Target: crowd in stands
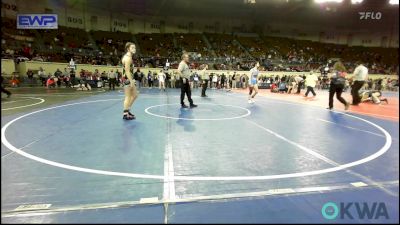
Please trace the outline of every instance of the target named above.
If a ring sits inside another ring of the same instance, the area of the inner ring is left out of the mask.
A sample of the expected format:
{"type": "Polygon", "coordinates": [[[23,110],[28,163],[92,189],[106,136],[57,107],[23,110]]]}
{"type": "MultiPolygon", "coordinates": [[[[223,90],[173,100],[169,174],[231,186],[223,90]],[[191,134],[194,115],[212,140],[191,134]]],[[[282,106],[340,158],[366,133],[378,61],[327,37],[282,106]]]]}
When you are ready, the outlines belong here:
{"type": "Polygon", "coordinates": [[[238,42],[233,41],[235,40],[234,36],[226,34],[221,34],[205,33],[205,35],[208,39],[212,46],[217,56],[218,57],[222,57],[226,59],[226,62],[235,61],[238,59],[242,59],[247,57],[247,56],[244,50],[240,48],[238,42]]]}
{"type": "Polygon", "coordinates": [[[220,70],[249,70],[252,62],[257,59],[261,62],[261,70],[274,71],[304,71],[315,70],[328,63],[330,59],[340,58],[346,67],[348,72],[352,72],[356,66],[356,60],[363,60],[370,74],[398,74],[398,53],[396,48],[363,47],[332,44],[278,37],[243,37],[235,35],[206,33],[202,34],[164,34],[156,33],[148,34],[140,33],[135,35],[125,32],[92,31],[88,32],[82,29],[59,26],[59,30],[21,30],[15,29],[16,21],[2,17],[2,58],[12,58],[18,63],[25,60],[29,60],[49,62],[68,62],[71,57],[79,64],[106,65],[121,66],[120,60],[124,52],[124,44],[128,41],[134,41],[137,45],[137,53],[134,60],[135,67],[163,67],[168,60],[171,68],[177,67],[182,51],[191,52],[191,68],[196,69],[203,61],[211,64],[213,69],[220,70]],[[209,41],[210,46],[206,43],[205,39],[209,41]]]}
{"type": "Polygon", "coordinates": [[[195,52],[198,53],[192,56],[194,60],[195,60],[199,58],[212,58],[212,53],[203,39],[201,34],[177,34],[175,35],[178,47],[180,51],[179,52],[185,51],[188,52],[195,52]]]}

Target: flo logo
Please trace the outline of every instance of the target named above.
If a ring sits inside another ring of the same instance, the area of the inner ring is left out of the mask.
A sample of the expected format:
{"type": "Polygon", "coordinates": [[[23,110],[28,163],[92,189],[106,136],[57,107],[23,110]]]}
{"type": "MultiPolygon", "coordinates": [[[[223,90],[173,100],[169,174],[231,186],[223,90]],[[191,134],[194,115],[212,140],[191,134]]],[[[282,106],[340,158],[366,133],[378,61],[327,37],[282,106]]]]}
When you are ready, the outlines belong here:
{"type": "Polygon", "coordinates": [[[382,17],[382,13],[380,12],[359,12],[360,18],[360,20],[369,20],[367,19],[380,20],[382,17]]]}
{"type": "Polygon", "coordinates": [[[379,202],[374,202],[371,204],[364,202],[363,203],[353,202],[345,203],[341,202],[339,206],[335,203],[331,202],[327,202],[329,203],[324,204],[321,210],[323,217],[328,220],[333,220],[339,217],[341,219],[354,219],[354,216],[358,216],[359,219],[379,219],[384,218],[389,219],[389,217],[385,203],[379,202]]]}

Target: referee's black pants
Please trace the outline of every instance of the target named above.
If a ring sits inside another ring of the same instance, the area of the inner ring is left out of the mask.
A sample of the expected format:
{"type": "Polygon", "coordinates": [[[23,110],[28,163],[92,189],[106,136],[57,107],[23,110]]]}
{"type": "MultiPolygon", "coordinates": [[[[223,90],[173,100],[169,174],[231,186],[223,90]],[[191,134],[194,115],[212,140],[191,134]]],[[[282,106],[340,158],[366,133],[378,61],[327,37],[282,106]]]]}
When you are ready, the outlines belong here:
{"type": "Polygon", "coordinates": [[[359,96],[359,91],[363,86],[365,82],[366,81],[354,81],[354,82],[351,89],[351,93],[353,101],[352,102],[353,105],[358,105],[361,101],[360,94],[359,96]]]}
{"type": "Polygon", "coordinates": [[[184,100],[185,94],[187,95],[190,105],[193,105],[193,101],[191,97],[191,91],[188,79],[184,78],[180,78],[181,86],[181,105],[184,105],[184,100]],[[183,79],[186,79],[186,83],[183,83],[183,79]]]}

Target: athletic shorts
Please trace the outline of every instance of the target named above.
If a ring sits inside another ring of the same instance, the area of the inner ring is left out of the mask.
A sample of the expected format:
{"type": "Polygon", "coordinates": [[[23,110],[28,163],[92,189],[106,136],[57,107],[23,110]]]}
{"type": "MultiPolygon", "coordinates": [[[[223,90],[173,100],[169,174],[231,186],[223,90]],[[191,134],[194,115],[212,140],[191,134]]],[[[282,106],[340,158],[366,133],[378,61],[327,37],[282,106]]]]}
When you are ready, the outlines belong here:
{"type": "Polygon", "coordinates": [[[249,85],[256,85],[257,83],[257,79],[251,79],[249,83],[249,85]]]}

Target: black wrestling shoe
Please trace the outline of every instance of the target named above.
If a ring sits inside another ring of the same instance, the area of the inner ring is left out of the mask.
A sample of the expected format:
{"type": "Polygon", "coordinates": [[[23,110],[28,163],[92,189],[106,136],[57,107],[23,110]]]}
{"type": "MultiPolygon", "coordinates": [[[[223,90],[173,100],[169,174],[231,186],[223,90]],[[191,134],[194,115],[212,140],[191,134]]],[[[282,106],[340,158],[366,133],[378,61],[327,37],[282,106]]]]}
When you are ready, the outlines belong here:
{"type": "Polygon", "coordinates": [[[192,104],[191,103],[190,108],[194,108],[199,106],[198,105],[192,104]]]}
{"type": "Polygon", "coordinates": [[[134,114],[133,114],[129,111],[128,110],[128,114],[133,117],[134,117],[135,120],[136,118],[134,114]]]}
{"type": "Polygon", "coordinates": [[[180,106],[182,107],[180,108],[188,108],[188,106],[184,104],[180,106]]]}
{"type": "Polygon", "coordinates": [[[135,117],[128,114],[124,114],[123,119],[126,120],[134,120],[135,118],[135,117]]]}

